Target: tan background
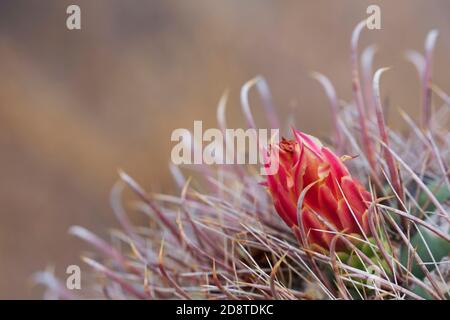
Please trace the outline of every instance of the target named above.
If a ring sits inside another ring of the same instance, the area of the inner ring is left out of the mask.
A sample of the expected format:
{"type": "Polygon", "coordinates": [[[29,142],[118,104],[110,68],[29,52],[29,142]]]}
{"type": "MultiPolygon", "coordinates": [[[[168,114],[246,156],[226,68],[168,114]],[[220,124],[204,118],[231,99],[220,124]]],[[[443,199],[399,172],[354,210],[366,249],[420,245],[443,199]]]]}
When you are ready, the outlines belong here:
{"type": "MultiPolygon", "coordinates": [[[[71,224],[80,224],[103,234],[115,223],[108,202],[108,193],[117,176],[116,170],[119,166],[134,176],[149,190],[170,192],[171,188],[167,166],[171,149],[170,132],[179,127],[192,128],[194,120],[204,120],[208,126],[214,126],[215,108],[223,89],[230,88],[229,123],[234,126],[242,125],[238,102],[238,89],[247,80],[259,74],[264,75],[270,84],[275,102],[283,116],[293,111],[298,128],[325,137],[329,127],[328,105],[320,87],[307,76],[310,70],[326,73],[335,84],[341,98],[350,99],[349,41],[352,28],[362,19],[369,4],[376,3],[382,7],[382,31],[364,31],[361,46],[376,42],[381,50],[376,62],[377,66],[394,65],[383,83],[383,95],[389,97],[390,109],[389,122],[398,122],[396,110],[399,106],[417,116],[419,101],[418,84],[415,70],[402,57],[407,48],[422,49],[425,35],[432,27],[441,30],[436,53],[436,81],[449,92],[450,1],[316,1],[198,1],[122,1],[118,0],[72,1],[33,1],[1,0],[0,9],[0,298],[23,298],[40,297],[41,291],[31,285],[30,274],[53,263],[60,275],[68,264],[77,263],[83,245],[66,234],[71,224]],[[68,31],[65,27],[65,8],[72,3],[80,4],[82,11],[82,31],[68,31]]],[[[253,98],[254,109],[259,101],[253,98]]]]}

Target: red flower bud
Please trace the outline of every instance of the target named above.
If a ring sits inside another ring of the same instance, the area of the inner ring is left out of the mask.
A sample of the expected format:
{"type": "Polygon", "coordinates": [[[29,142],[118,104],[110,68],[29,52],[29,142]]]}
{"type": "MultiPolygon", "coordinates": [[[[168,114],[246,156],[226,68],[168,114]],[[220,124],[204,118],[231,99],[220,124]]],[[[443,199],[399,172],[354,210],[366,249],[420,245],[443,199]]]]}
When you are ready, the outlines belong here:
{"type": "Polygon", "coordinates": [[[273,200],[275,208],[282,219],[291,227],[299,225],[298,220],[300,216],[303,227],[309,243],[328,250],[330,243],[336,232],[370,235],[367,220],[367,201],[371,200],[370,194],[356,179],[352,178],[342,160],[331,151],[322,145],[318,139],[293,129],[295,140],[287,140],[283,138],[279,145],[270,145],[269,162],[265,168],[270,167],[272,161],[277,161],[278,169],[275,174],[267,175],[267,186],[273,200]],[[302,194],[301,215],[297,211],[298,202],[302,194]]]}

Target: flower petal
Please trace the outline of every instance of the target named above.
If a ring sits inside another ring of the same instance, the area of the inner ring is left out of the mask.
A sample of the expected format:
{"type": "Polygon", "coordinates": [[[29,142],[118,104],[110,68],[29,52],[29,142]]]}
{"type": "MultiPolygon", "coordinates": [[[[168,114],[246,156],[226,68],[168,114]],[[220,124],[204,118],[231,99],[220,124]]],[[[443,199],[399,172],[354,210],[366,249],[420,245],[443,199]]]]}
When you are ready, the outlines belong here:
{"type": "Polygon", "coordinates": [[[325,225],[320,222],[313,212],[309,210],[304,210],[302,213],[302,221],[305,228],[306,233],[309,243],[314,243],[320,245],[321,247],[328,248],[331,241],[332,235],[326,231],[328,230],[325,225]]]}
{"type": "Polygon", "coordinates": [[[332,152],[328,149],[324,147],[322,149],[322,153],[327,162],[330,164],[331,170],[335,176],[338,181],[344,176],[348,176],[350,175],[347,169],[343,163],[340,158],[339,158],[332,152]]]}
{"type": "Polygon", "coordinates": [[[298,143],[301,144],[305,145],[308,149],[312,151],[316,157],[321,158],[322,158],[321,153],[322,144],[321,143],[318,139],[312,136],[305,134],[300,131],[296,130],[293,130],[294,134],[295,137],[298,143]]]}
{"type": "Polygon", "coordinates": [[[337,213],[338,205],[337,199],[332,193],[330,189],[324,184],[319,187],[319,195],[320,211],[323,215],[325,219],[335,226],[339,230],[343,229],[341,222],[337,213]]]}
{"type": "Polygon", "coordinates": [[[364,212],[367,208],[363,198],[356,184],[350,176],[346,176],[341,179],[341,187],[344,195],[355,214],[360,217],[364,212]]]}
{"type": "Polygon", "coordinates": [[[342,198],[342,199],[338,201],[338,206],[337,213],[340,220],[343,228],[341,231],[345,231],[347,233],[357,233],[359,229],[355,220],[344,198],[342,198]]]}

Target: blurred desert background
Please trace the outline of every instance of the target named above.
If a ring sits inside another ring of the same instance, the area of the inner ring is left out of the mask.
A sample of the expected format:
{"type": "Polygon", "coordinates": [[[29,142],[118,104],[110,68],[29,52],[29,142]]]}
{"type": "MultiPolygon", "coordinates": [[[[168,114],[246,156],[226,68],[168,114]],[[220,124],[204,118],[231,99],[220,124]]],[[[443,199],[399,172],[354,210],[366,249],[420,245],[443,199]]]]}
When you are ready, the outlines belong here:
{"type": "MultiPolygon", "coordinates": [[[[383,78],[383,96],[389,100],[389,122],[403,128],[397,111],[400,107],[417,117],[420,103],[419,87],[416,71],[404,58],[405,49],[423,50],[423,42],[428,31],[436,27],[440,31],[435,54],[435,80],[446,92],[450,91],[450,2],[446,0],[426,1],[401,0],[391,1],[365,1],[333,0],[295,1],[236,0],[216,1],[71,0],[0,0],[0,298],[41,298],[42,289],[33,285],[31,277],[34,272],[53,265],[61,276],[68,264],[79,264],[85,273],[89,270],[78,258],[89,247],[67,234],[67,229],[75,223],[104,235],[116,224],[109,205],[109,192],[117,177],[117,168],[124,169],[150,191],[173,192],[168,166],[171,147],[170,134],[175,128],[192,128],[194,120],[203,120],[208,127],[214,126],[216,105],[225,89],[229,89],[228,120],[230,127],[243,126],[239,103],[239,88],[245,81],[262,74],[270,86],[275,104],[283,117],[292,113],[298,128],[325,138],[330,129],[327,100],[320,86],[309,77],[310,70],[322,72],[332,80],[341,99],[351,100],[349,45],[351,32],[356,23],[365,18],[367,5],[378,4],[382,11],[382,31],[363,31],[360,49],[375,42],[380,50],[374,65],[395,67],[383,78]],[[81,6],[82,31],[66,30],[66,8],[70,3],[81,6]]],[[[250,98],[255,111],[260,105],[256,96],[250,98]]]]}

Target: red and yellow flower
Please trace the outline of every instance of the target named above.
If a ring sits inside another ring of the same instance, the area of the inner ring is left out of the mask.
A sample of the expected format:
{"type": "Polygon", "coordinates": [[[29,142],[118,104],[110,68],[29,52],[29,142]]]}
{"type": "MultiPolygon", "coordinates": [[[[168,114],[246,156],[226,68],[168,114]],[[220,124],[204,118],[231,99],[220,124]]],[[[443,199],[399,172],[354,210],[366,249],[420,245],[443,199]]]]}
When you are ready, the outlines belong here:
{"type": "Polygon", "coordinates": [[[283,138],[279,144],[270,146],[268,163],[266,168],[270,167],[272,161],[277,161],[278,169],[275,174],[268,175],[266,184],[273,200],[276,211],[289,227],[299,226],[299,216],[309,244],[322,249],[329,249],[331,241],[337,232],[361,235],[370,235],[367,219],[368,203],[371,199],[370,193],[355,179],[351,175],[341,159],[328,149],[322,145],[318,139],[293,129],[295,140],[287,140],[283,138]],[[300,196],[302,196],[300,214],[296,208],[299,204],[300,196]]]}

